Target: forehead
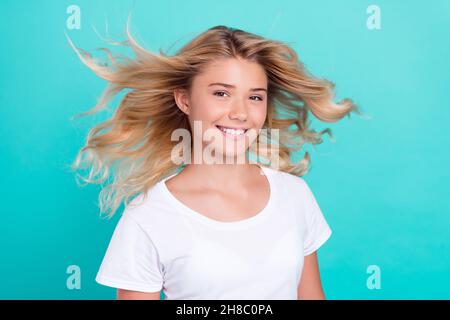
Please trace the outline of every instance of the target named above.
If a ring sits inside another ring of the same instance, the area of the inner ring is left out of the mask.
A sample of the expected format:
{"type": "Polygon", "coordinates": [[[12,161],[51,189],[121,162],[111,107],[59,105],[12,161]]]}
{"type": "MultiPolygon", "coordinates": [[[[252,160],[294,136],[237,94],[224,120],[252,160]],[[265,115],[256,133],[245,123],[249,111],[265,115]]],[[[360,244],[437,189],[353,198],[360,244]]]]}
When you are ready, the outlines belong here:
{"type": "Polygon", "coordinates": [[[221,59],[215,60],[206,64],[201,73],[196,78],[194,81],[201,85],[207,85],[212,82],[220,82],[238,85],[243,85],[251,87],[255,86],[264,87],[267,85],[267,77],[264,68],[258,63],[239,58],[225,58],[221,59]]]}

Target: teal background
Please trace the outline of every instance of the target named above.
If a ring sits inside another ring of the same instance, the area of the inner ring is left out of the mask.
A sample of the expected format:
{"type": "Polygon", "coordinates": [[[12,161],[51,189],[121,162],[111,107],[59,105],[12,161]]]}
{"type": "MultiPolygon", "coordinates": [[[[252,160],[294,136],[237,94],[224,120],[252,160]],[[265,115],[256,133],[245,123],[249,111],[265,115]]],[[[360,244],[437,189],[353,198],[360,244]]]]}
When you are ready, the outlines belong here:
{"type": "Polygon", "coordinates": [[[1,174],[0,273],[0,299],[115,299],[115,289],[95,284],[94,279],[119,216],[109,221],[100,219],[97,204],[99,186],[77,187],[73,173],[66,169],[84,143],[88,129],[101,119],[102,115],[71,121],[70,117],[94,106],[106,84],[81,63],[69,46],[64,33],[68,34],[77,46],[101,58],[99,47],[111,47],[97,36],[92,27],[105,36],[105,18],[108,22],[110,37],[122,40],[129,11],[134,7],[131,30],[141,44],[149,50],[167,49],[179,39],[183,43],[208,28],[220,24],[236,27],[290,43],[312,73],[336,82],[337,98],[351,97],[372,119],[366,120],[353,116],[334,124],[312,121],[316,129],[331,128],[337,141],[333,143],[326,137],[322,145],[310,149],[313,167],[306,177],[334,233],[319,252],[323,286],[328,299],[450,299],[450,239],[449,171],[450,73],[450,1],[423,1],[228,1],[219,3],[208,1],[60,1],[2,0],[0,4],[1,55],[0,100],[1,174]],[[76,3],[81,9],[81,30],[66,29],[66,7],[76,3]],[[381,30],[368,30],[366,7],[376,3],[381,9],[381,30]],[[78,265],[81,269],[81,289],[69,290],[66,286],[68,265],[78,265]],[[370,264],[381,268],[381,289],[369,290],[366,285],[370,264]]]}

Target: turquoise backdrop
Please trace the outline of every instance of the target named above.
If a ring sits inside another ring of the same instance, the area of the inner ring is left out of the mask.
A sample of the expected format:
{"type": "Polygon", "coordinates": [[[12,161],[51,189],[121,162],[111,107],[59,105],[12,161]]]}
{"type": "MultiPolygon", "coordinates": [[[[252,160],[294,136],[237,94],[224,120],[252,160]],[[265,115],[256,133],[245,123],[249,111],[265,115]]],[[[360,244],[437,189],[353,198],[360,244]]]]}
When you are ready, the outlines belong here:
{"type": "Polygon", "coordinates": [[[97,204],[98,186],[79,187],[68,167],[84,143],[88,129],[101,120],[102,115],[71,121],[70,117],[93,107],[106,84],[81,63],[69,46],[65,34],[69,35],[76,45],[100,57],[99,47],[111,47],[94,32],[106,35],[106,25],[111,38],[122,40],[129,12],[134,8],[130,29],[144,47],[156,51],[160,48],[173,52],[181,44],[210,27],[221,24],[242,29],[289,43],[312,73],[336,83],[337,99],[350,97],[373,119],[367,120],[354,116],[333,124],[313,120],[316,130],[331,128],[336,139],[333,143],[327,136],[323,144],[309,149],[312,157],[312,169],[306,177],[334,234],[319,252],[323,286],[328,299],[450,299],[450,214],[449,193],[450,136],[448,129],[450,118],[450,2],[446,0],[422,1],[353,0],[339,1],[160,1],[98,0],[94,1],[4,0],[0,3],[1,56],[0,99],[1,176],[0,271],[0,299],[115,299],[115,290],[95,283],[94,278],[120,214],[108,221],[100,219],[97,204]],[[72,273],[70,266],[79,267],[81,287],[71,289],[66,282],[72,273]],[[69,17],[67,10],[72,4],[80,9],[80,27],[73,29],[69,17]],[[372,8],[379,9],[380,27],[373,29],[372,8]],[[377,275],[381,287],[373,288],[368,284],[377,275]]]}

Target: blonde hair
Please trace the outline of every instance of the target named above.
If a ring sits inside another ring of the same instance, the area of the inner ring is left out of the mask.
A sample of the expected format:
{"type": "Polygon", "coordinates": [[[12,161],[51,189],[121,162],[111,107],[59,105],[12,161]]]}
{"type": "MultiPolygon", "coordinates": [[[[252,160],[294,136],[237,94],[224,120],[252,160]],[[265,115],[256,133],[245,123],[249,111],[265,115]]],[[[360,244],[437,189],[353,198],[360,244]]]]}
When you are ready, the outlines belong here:
{"type": "Polygon", "coordinates": [[[111,118],[93,127],[88,134],[86,144],[79,152],[71,167],[74,171],[85,167],[90,171],[87,177],[76,175],[87,183],[104,184],[99,196],[100,213],[106,212],[111,218],[124,200],[126,206],[136,194],[143,193],[145,199],[148,189],[163,178],[176,172],[179,168],[171,159],[171,151],[178,141],[171,141],[171,133],[180,127],[191,131],[187,116],[176,105],[173,92],[177,88],[191,89],[192,80],[207,63],[216,59],[238,57],[256,62],[264,68],[268,77],[267,117],[264,124],[267,129],[279,129],[279,145],[271,145],[271,141],[259,136],[249,150],[256,148],[275,150],[279,157],[279,170],[302,177],[308,170],[311,162],[308,151],[299,163],[291,163],[292,152],[299,150],[304,143],[320,144],[324,133],[332,134],[330,128],[317,132],[310,128],[309,111],[322,121],[334,122],[353,112],[362,114],[357,106],[348,98],[337,104],[333,102],[335,84],[327,80],[314,78],[299,60],[296,52],[283,42],[268,39],[242,30],[219,25],[206,30],[181,48],[175,55],[169,56],[160,49],[160,54],[156,54],[142,48],[131,35],[127,24],[127,40],[117,44],[131,47],[136,57],[132,59],[122,56],[113,56],[110,50],[103,48],[112,64],[98,63],[84,49],[76,49],[69,39],[70,44],[84,64],[94,71],[96,75],[107,81],[108,85],[94,108],[77,116],[88,115],[102,110],[123,89],[132,89],[123,98],[111,118]]]}

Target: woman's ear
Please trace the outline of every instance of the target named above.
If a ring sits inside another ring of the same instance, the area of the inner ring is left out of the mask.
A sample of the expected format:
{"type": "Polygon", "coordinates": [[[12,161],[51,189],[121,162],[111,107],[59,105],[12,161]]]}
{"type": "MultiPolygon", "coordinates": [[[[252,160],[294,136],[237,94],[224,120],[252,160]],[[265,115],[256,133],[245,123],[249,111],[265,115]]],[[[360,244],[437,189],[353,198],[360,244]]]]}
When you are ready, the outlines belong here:
{"type": "Polygon", "coordinates": [[[188,115],[189,113],[189,106],[188,97],[187,93],[185,89],[174,89],[174,98],[177,105],[180,110],[184,113],[188,115]]]}

